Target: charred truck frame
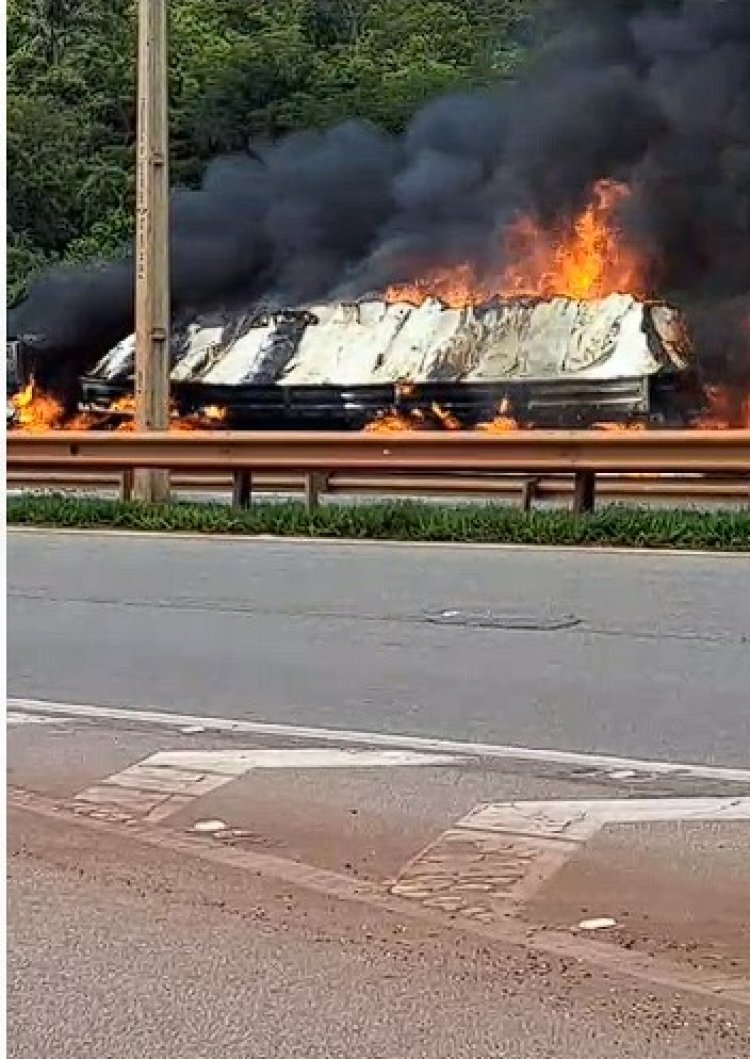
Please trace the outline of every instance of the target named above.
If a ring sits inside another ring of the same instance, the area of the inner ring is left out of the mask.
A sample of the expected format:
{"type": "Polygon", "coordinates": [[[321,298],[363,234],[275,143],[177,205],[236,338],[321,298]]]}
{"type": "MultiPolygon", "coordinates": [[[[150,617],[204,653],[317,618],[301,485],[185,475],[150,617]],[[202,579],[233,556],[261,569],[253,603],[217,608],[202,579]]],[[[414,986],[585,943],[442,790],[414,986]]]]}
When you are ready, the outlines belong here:
{"type": "MultiPolygon", "coordinates": [[[[425,428],[442,428],[447,415],[459,427],[471,428],[503,411],[521,426],[583,428],[601,422],[685,426],[700,404],[700,389],[680,313],[664,304],[647,304],[627,295],[587,301],[560,298],[496,300],[485,305],[452,309],[432,298],[418,306],[375,299],[275,311],[225,310],[178,320],[173,332],[171,386],[177,413],[191,415],[213,406],[223,409],[223,423],[234,428],[319,428],[360,429],[388,410],[419,416],[425,428]]],[[[118,418],[111,406],[133,392],[134,344],[132,336],[119,343],[78,379],[77,407],[118,418]]],[[[9,373],[17,388],[46,357],[43,348],[22,340],[9,343],[9,373]]]]}

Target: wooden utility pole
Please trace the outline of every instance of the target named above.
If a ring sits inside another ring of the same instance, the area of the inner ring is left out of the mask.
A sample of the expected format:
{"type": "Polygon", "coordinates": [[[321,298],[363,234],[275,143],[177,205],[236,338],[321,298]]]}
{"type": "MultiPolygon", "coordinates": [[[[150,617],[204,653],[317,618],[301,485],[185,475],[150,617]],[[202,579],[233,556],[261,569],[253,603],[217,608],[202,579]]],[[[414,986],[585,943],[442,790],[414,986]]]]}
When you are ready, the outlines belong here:
{"type": "MultiPolygon", "coordinates": [[[[167,0],[138,0],[137,173],[135,289],[135,424],[138,431],[166,431],[169,426],[169,345],[170,308],[169,257],[169,206],[167,56],[167,0]]],[[[134,496],[140,500],[156,502],[166,500],[169,494],[169,473],[157,470],[141,470],[134,477],[134,496]]]]}

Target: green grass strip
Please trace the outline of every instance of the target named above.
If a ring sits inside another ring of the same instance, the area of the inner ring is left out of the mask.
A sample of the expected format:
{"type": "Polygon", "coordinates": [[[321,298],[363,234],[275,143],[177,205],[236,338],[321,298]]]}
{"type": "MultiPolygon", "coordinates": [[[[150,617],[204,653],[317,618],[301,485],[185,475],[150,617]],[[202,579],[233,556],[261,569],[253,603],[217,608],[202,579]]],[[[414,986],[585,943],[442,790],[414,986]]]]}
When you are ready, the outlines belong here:
{"type": "Polygon", "coordinates": [[[140,531],[282,536],[368,540],[575,545],[685,549],[743,552],[750,551],[750,509],[727,511],[648,510],[616,506],[603,507],[589,516],[576,516],[565,510],[547,510],[528,513],[500,504],[438,505],[415,501],[382,502],[352,505],[330,504],[310,514],[301,502],[258,503],[247,510],[234,510],[225,505],[213,503],[176,503],[157,505],[70,496],[36,494],[7,499],[7,520],[9,525],[88,529],[123,529],[140,531]]]}

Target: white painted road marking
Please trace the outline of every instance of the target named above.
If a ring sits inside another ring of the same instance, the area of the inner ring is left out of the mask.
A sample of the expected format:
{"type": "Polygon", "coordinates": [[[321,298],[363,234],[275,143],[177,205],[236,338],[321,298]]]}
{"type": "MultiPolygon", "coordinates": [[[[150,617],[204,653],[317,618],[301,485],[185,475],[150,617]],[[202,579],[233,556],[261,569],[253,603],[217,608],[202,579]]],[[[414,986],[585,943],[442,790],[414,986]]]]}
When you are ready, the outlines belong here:
{"type": "Polygon", "coordinates": [[[80,810],[109,818],[122,820],[140,818],[152,823],[159,822],[203,796],[256,769],[341,769],[457,765],[463,760],[454,755],[440,755],[401,750],[364,750],[323,747],[322,748],[171,751],[159,752],[81,792],[74,799],[80,810]]]}
{"type": "Polygon", "coordinates": [[[265,769],[394,767],[430,764],[435,765],[456,764],[461,762],[453,755],[434,755],[404,750],[362,750],[324,747],[320,748],[293,748],[236,750],[176,751],[160,752],[147,759],[153,766],[185,768],[222,773],[232,776],[242,775],[251,769],[265,769]]]}
{"type": "Polygon", "coordinates": [[[56,716],[46,716],[42,714],[7,709],[6,714],[6,725],[11,726],[38,724],[55,724],[66,723],[74,719],[56,716]]]}
{"type": "MultiPolygon", "coordinates": [[[[458,925],[486,943],[488,939],[507,945],[594,966],[617,980],[625,975],[640,983],[648,982],[672,993],[679,992],[750,1008],[750,992],[747,979],[736,973],[724,974],[716,970],[673,962],[658,956],[578,937],[568,931],[547,930],[530,932],[524,924],[506,917],[502,922],[487,924],[467,918],[458,925]]],[[[214,867],[248,871],[259,877],[270,878],[315,894],[364,906],[401,917],[407,914],[409,903],[384,891],[380,883],[336,872],[276,855],[210,841],[196,841],[196,836],[135,825],[131,832],[134,839],[153,850],[196,858],[214,867]]],[[[59,825],[60,803],[39,794],[12,790],[8,794],[9,805],[22,811],[32,812],[59,825]]],[[[107,820],[83,821],[94,833],[117,834],[119,829],[107,820]]],[[[411,904],[411,911],[417,920],[437,926],[433,911],[411,904]]]]}
{"type": "Polygon", "coordinates": [[[218,731],[330,743],[411,749],[415,751],[453,754],[483,758],[491,758],[586,769],[614,778],[619,774],[633,773],[639,776],[669,776],[750,784],[750,769],[742,768],[626,758],[594,753],[478,743],[415,736],[309,727],[172,713],[160,711],[78,704],[70,704],[15,698],[8,698],[8,709],[51,716],[121,721],[137,724],[151,724],[173,728],[199,726],[208,731],[218,731]]]}
{"type": "Polygon", "coordinates": [[[487,923],[514,914],[592,837],[606,825],[632,823],[750,821],[750,797],[724,798],[667,798],[573,801],[524,801],[478,806],[413,859],[390,888],[394,895],[414,899],[425,905],[487,923]]]}

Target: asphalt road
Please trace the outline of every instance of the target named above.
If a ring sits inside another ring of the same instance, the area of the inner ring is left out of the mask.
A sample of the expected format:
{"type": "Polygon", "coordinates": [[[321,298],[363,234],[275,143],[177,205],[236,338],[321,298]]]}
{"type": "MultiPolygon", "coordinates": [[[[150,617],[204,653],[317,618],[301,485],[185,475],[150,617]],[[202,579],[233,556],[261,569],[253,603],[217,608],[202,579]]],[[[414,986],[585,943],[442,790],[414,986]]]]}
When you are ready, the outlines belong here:
{"type": "Polygon", "coordinates": [[[750,561],[744,557],[341,544],[61,534],[34,531],[8,533],[8,692],[11,696],[132,706],[322,726],[427,735],[660,758],[745,765],[750,741],[750,648],[750,561]]]}
{"type": "Polygon", "coordinates": [[[127,717],[14,703],[9,719],[9,1055],[16,1059],[244,1056],[472,1059],[732,1059],[750,1052],[746,992],[744,899],[747,825],[624,827],[596,836],[508,918],[511,887],[538,871],[529,835],[490,842],[477,856],[451,844],[457,821],[476,806],[522,800],[721,796],[731,800],[747,791],[738,779],[585,769],[537,760],[481,759],[387,768],[256,770],[179,802],[159,823],[143,823],[144,802],[190,778],[182,756],[170,777],[147,763],[160,751],[301,749],[317,742],[289,737],[138,716],[138,707],[193,714],[747,766],[748,729],[750,562],[736,557],[232,541],[11,531],[8,538],[8,695],[13,698],[127,707],[127,717]],[[605,914],[617,925],[599,941],[577,933],[581,919],[605,914]],[[223,821],[226,840],[194,832],[208,818],[223,821]],[[490,917],[473,930],[450,910],[490,917]],[[391,881],[407,877],[406,897],[392,898],[391,881]],[[717,974],[731,987],[715,991],[717,974]]]}
{"type": "Polygon", "coordinates": [[[736,1059],[750,1048],[750,1029],[745,1013],[718,1009],[647,986],[640,988],[567,961],[512,950],[409,920],[305,895],[251,873],[218,873],[202,862],[159,856],[125,840],[88,835],[74,826],[11,814],[8,980],[9,1019],[8,1054],[11,1059],[175,1059],[249,1059],[580,1059],[736,1059]]]}

